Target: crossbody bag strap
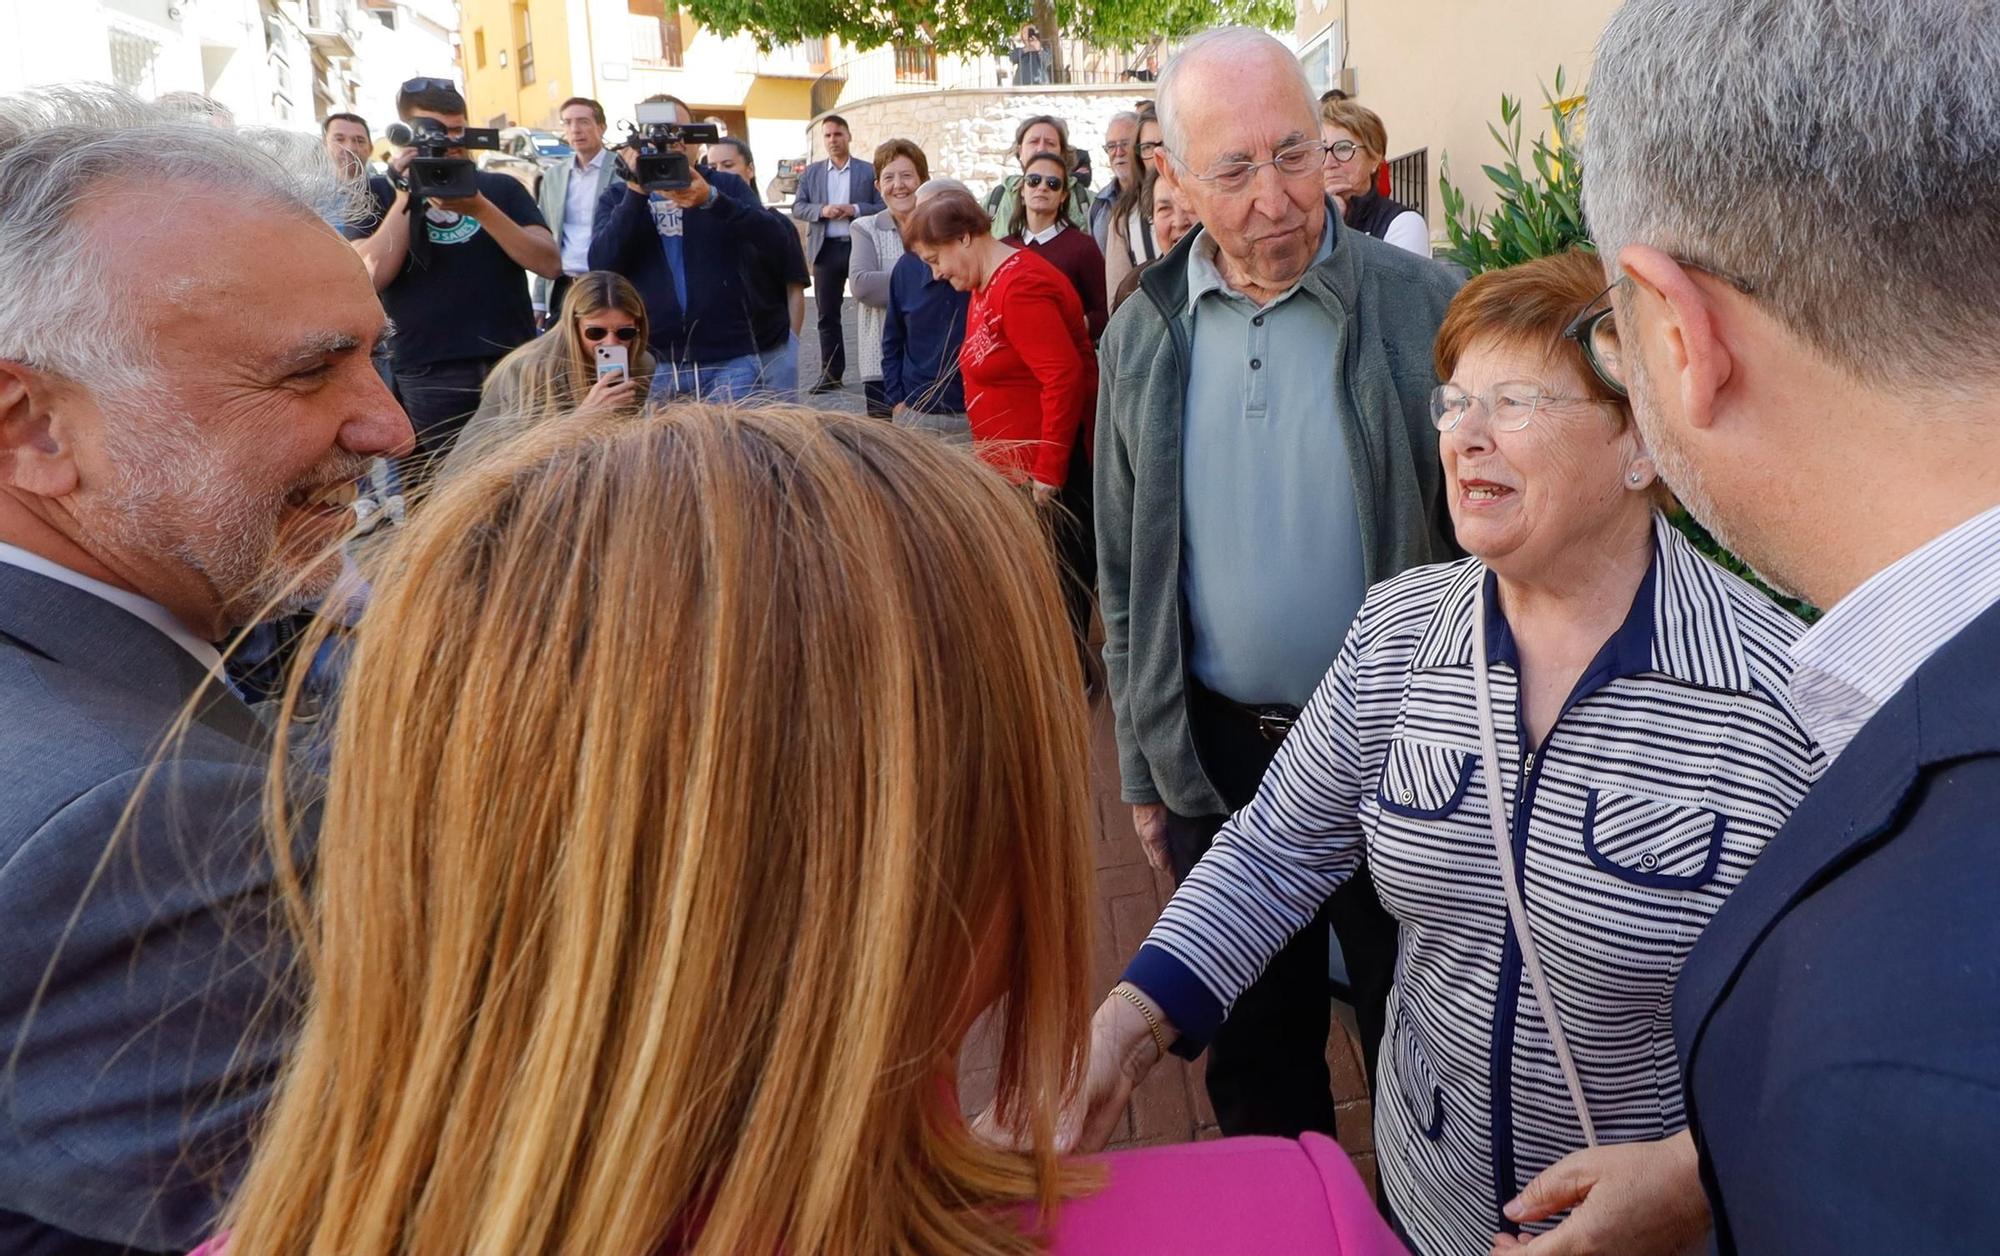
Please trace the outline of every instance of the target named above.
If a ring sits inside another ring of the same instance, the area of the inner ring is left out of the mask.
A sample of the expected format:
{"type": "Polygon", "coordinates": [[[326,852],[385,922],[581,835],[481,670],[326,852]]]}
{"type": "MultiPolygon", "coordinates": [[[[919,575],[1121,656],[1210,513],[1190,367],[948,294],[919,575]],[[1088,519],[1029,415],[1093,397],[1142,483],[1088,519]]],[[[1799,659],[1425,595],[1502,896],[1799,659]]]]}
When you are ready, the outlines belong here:
{"type": "Polygon", "coordinates": [[[1574,1059],[1567,1043],[1559,1013],[1543,972],[1522,895],[1505,813],[1505,801],[1490,693],[1484,636],[1486,620],[1485,574],[1482,570],[1475,586],[1471,649],[1482,762],[1489,790],[1488,816],[1509,915],[1521,949],[1524,968],[1547,1027],[1562,1075],[1578,1116],[1586,1145],[1595,1147],[1598,1143],[1574,1059]]]}

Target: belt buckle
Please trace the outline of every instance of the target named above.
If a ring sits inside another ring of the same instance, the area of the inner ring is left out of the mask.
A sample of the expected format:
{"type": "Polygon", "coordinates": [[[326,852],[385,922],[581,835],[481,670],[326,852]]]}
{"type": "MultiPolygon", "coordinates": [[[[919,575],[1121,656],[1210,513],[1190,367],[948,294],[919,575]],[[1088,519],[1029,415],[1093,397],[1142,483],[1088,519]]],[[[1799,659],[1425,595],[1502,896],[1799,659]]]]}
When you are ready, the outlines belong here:
{"type": "Polygon", "coordinates": [[[1281,742],[1293,727],[1295,720],[1291,717],[1269,711],[1259,711],[1256,716],[1258,733],[1269,742],[1281,742]]]}

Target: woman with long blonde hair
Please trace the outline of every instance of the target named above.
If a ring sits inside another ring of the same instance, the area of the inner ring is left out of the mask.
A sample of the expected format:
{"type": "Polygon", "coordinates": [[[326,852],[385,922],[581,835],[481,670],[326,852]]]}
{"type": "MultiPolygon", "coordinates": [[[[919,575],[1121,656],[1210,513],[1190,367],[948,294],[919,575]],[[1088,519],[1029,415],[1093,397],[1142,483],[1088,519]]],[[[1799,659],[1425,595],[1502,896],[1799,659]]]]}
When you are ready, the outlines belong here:
{"type": "MultiPolygon", "coordinates": [[[[311,903],[293,886],[313,988],[294,1052],[226,1221],[229,1255],[284,1254],[1009,1253],[1068,1243],[1061,1221],[1105,1172],[1060,1158],[1056,1125],[1086,1058],[1092,897],[1085,710],[1063,666],[1072,648],[1036,519],[1018,491],[962,451],[877,421],[798,410],[683,406],[635,421],[586,414],[540,426],[446,481],[398,542],[363,623],[339,721],[311,903]],[[1000,1045],[996,1108],[1025,1151],[978,1141],[959,1112],[955,1062],[976,1019],[991,1010],[1000,1045]]],[[[1240,1214],[1200,1189],[1145,1208],[1183,1224],[1191,1207],[1240,1214]]]]}
{"type": "Polygon", "coordinates": [[[575,278],[568,288],[555,324],[544,334],[512,351],[495,366],[483,387],[480,406],[456,438],[443,467],[454,472],[508,438],[548,418],[580,410],[634,415],[645,405],[656,363],[648,347],[649,322],[642,298],[632,283],[611,271],[591,271],[575,278]],[[623,372],[601,373],[596,359],[599,347],[623,348],[628,364],[623,372]]]}

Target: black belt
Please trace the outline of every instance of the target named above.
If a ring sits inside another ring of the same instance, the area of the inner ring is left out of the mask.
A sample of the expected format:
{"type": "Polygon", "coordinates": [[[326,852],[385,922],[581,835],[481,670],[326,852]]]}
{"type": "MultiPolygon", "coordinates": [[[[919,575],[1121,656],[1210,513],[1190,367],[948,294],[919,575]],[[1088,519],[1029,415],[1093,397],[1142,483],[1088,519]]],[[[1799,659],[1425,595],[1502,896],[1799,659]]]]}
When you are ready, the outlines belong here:
{"type": "Polygon", "coordinates": [[[1230,713],[1241,718],[1263,739],[1274,744],[1282,742],[1294,726],[1301,714],[1301,708],[1283,704],[1257,705],[1240,703],[1212,690],[1207,690],[1207,695],[1230,713]]]}

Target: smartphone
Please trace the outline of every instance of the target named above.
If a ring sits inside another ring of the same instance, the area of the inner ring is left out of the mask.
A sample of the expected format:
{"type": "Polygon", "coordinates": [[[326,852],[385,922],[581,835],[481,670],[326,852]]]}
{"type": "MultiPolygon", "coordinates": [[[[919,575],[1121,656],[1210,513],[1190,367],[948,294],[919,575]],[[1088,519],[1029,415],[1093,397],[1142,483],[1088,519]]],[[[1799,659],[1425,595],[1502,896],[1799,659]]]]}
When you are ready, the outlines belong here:
{"type": "Polygon", "coordinates": [[[614,372],[623,373],[629,377],[628,349],[623,344],[600,344],[595,347],[597,375],[599,379],[614,372]]]}

